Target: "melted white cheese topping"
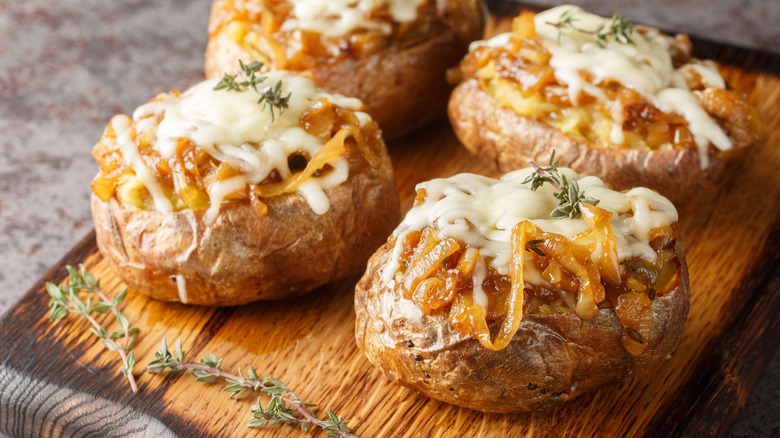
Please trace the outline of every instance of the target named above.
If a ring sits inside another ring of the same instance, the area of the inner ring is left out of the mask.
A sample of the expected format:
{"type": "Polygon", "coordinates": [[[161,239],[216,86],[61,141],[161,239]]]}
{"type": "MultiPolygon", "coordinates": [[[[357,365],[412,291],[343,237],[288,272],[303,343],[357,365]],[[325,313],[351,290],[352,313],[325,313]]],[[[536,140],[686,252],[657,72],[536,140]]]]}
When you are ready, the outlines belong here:
{"type": "MultiPolygon", "coordinates": [[[[537,37],[552,55],[549,64],[554,68],[557,81],[567,85],[571,101],[576,105],[581,91],[603,101],[607,98],[598,88],[591,85],[612,81],[616,81],[627,87],[637,91],[662,111],[677,113],[687,120],[699,150],[702,169],[708,166],[707,148],[711,142],[719,150],[730,150],[733,146],[732,141],[702,107],[699,100],[688,89],[684,77],[685,70],[693,69],[700,75],[705,86],[725,88],[724,81],[714,64],[705,62],[687,65],[677,69],[673,67],[667,39],[656,32],[650,32],[645,36],[635,29],[631,35],[634,44],[618,43],[608,36],[603,47],[596,43],[592,34],[578,31],[562,30],[552,24],[560,21],[563,14],[569,13],[573,20],[572,25],[578,29],[595,33],[601,25],[608,29],[611,19],[592,14],[572,5],[562,5],[535,15],[535,26],[537,37]],[[590,79],[583,77],[583,71],[590,79]]],[[[488,41],[472,44],[472,49],[480,46],[499,47],[509,43],[509,34],[499,34],[488,41]]],[[[617,144],[623,141],[622,133],[614,132],[610,139],[617,144]]]]}
{"type": "Polygon", "coordinates": [[[175,276],[179,298],[181,303],[186,304],[188,301],[186,285],[186,278],[180,274],[175,276]]]}
{"type": "Polygon", "coordinates": [[[308,29],[330,37],[341,36],[357,30],[376,30],[384,34],[389,34],[393,31],[389,23],[371,18],[370,13],[381,7],[386,7],[395,22],[408,22],[417,19],[418,8],[425,0],[288,0],[293,6],[293,19],[286,20],[282,26],[282,30],[308,29]]]}
{"type": "Polygon", "coordinates": [[[130,137],[131,127],[131,120],[126,117],[114,117],[110,123],[116,135],[117,144],[124,158],[133,170],[137,178],[148,190],[153,198],[156,209],[162,211],[169,211],[173,209],[171,202],[166,196],[161,186],[141,156],[136,142],[130,137]]]}
{"type": "MultiPolygon", "coordinates": [[[[530,184],[521,184],[534,170],[527,168],[505,174],[500,180],[472,174],[459,174],[449,178],[432,180],[418,184],[417,189],[425,189],[427,196],[423,203],[412,208],[393,234],[398,239],[394,249],[393,260],[383,272],[383,276],[388,282],[398,269],[398,257],[402,248],[401,239],[408,232],[433,226],[438,230],[439,238],[453,237],[470,248],[479,249],[480,253],[500,275],[509,275],[512,230],[519,222],[527,220],[545,231],[559,234],[571,238],[587,230],[589,226],[584,219],[555,218],[549,214],[559,204],[554,195],[555,190],[549,183],[534,191],[530,191],[530,184]]],[[[636,188],[624,193],[610,189],[597,177],[580,177],[569,168],[558,168],[569,180],[576,179],[585,195],[600,200],[598,207],[612,212],[611,226],[615,237],[619,261],[637,257],[654,263],[658,255],[649,245],[648,236],[651,229],[677,222],[677,211],[670,201],[650,189],[636,188]]],[[[527,272],[529,282],[533,282],[533,272],[527,272]]],[[[485,274],[476,271],[475,276],[485,274]]]]}
{"type": "MultiPolygon", "coordinates": [[[[258,103],[259,95],[252,90],[240,91],[213,90],[219,79],[208,80],[192,87],[178,97],[170,96],[165,99],[148,103],[137,108],[133,115],[137,136],[145,136],[162,157],[169,158],[175,154],[179,139],[189,139],[217,160],[226,162],[236,169],[241,171],[241,175],[213,184],[209,190],[211,205],[204,219],[208,223],[214,220],[225,197],[249,184],[261,183],[275,169],[284,177],[289,176],[288,156],[301,150],[313,157],[325,142],[305,132],[298,124],[302,113],[323,97],[338,106],[355,112],[363,108],[361,100],[323,92],[315,87],[309,79],[299,77],[284,71],[264,73],[267,78],[261,85],[260,92],[282,80],[282,96],[290,93],[289,106],[281,115],[276,110],[273,122],[269,110],[258,103]]],[[[140,158],[137,142],[129,138],[130,124],[114,127],[123,156],[129,161],[141,183],[149,189],[158,210],[169,211],[172,207],[159,185],[140,158]]],[[[322,177],[313,177],[298,190],[317,214],[328,212],[330,205],[323,189],[343,183],[348,177],[348,164],[346,158],[339,157],[329,163],[334,169],[322,177]]],[[[368,115],[358,112],[360,122],[371,121],[368,115]]]]}

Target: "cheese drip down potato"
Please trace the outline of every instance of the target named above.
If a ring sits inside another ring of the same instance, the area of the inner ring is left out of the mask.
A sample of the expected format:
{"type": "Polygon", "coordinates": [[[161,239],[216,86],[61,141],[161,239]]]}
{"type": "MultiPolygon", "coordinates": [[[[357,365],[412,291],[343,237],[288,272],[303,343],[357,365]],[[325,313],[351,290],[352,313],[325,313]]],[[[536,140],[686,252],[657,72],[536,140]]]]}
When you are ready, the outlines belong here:
{"type": "MultiPolygon", "coordinates": [[[[468,174],[418,184],[415,204],[384,245],[370,258],[366,272],[356,287],[356,341],[369,360],[393,380],[437,400],[482,411],[497,412],[521,412],[547,407],[654,366],[673,352],[686,321],[689,304],[688,276],[682,243],[677,230],[677,213],[672,203],[652,190],[638,187],[622,193],[610,189],[597,177],[578,178],[579,188],[598,205],[580,203],[582,215],[575,219],[550,216],[558,204],[554,188],[548,183],[534,191],[525,180],[534,171],[525,169],[506,174],[499,180],[468,174]]],[[[578,177],[572,170],[561,169],[569,181],[578,177]]]]}
{"type": "Polygon", "coordinates": [[[554,147],[563,166],[568,166],[583,174],[595,175],[619,189],[643,186],[655,189],[679,205],[712,185],[731,157],[744,151],[759,139],[760,125],[756,113],[740,95],[728,89],[714,63],[691,58],[691,42],[686,35],[668,36],[652,28],[633,25],[622,17],[606,18],[591,14],[575,6],[564,5],[536,14],[525,12],[515,18],[511,31],[473,44],[460,65],[461,81],[452,94],[449,106],[449,116],[457,136],[469,150],[493,162],[504,172],[526,166],[529,160],[544,160],[554,147]]]}
{"type": "MultiPolygon", "coordinates": [[[[399,221],[400,212],[392,168],[379,129],[357,99],[326,93],[314,87],[310,80],[281,71],[266,73],[257,87],[234,85],[233,89],[215,89],[224,80],[207,80],[182,93],[176,91],[159,95],[130,115],[114,116],[92,152],[101,169],[93,181],[91,205],[99,250],[129,287],[161,300],[203,305],[236,305],[263,299],[279,299],[300,295],[323,284],[362,270],[369,256],[399,221]],[[287,98],[286,107],[258,103],[260,93],[272,92],[278,84],[277,98],[287,98]]],[[[237,77],[235,83],[245,82],[246,77],[237,77]]]]}
{"type": "Polygon", "coordinates": [[[482,37],[485,20],[484,5],[479,0],[214,0],[209,23],[209,38],[205,58],[206,77],[219,77],[225,72],[232,73],[239,59],[245,62],[256,60],[273,69],[286,69],[308,77],[325,90],[359,98],[365,103],[367,112],[377,121],[386,138],[394,138],[412,131],[445,114],[447,100],[452,87],[445,82],[446,69],[456,65],[467,51],[469,42],[482,37]]]}

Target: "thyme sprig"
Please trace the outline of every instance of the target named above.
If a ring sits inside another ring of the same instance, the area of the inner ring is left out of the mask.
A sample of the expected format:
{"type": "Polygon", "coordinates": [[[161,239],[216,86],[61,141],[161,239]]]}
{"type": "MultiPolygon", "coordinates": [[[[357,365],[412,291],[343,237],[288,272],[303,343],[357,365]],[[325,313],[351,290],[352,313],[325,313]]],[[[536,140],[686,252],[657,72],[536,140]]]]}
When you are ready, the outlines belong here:
{"type": "Polygon", "coordinates": [[[596,43],[601,47],[605,46],[608,38],[612,38],[616,42],[624,44],[634,44],[632,37],[634,25],[631,20],[624,17],[619,13],[614,13],[608,25],[602,23],[595,31],[591,31],[579,28],[575,25],[577,9],[570,9],[562,14],[557,22],[546,22],[558,29],[558,43],[560,44],[561,35],[577,32],[588,34],[593,36],[596,43]]]}
{"type": "Polygon", "coordinates": [[[597,205],[599,200],[589,197],[584,197],[584,192],[580,190],[577,180],[573,179],[569,182],[565,175],[558,171],[559,162],[555,160],[555,150],[553,150],[547,167],[542,167],[531,161],[528,163],[536,170],[521,183],[524,184],[531,183],[530,190],[535,191],[546,183],[551,184],[558,192],[554,193],[555,198],[558,199],[559,204],[550,214],[554,217],[567,217],[571,219],[576,219],[581,217],[582,213],[580,207],[580,203],[583,202],[593,205],[597,205]]]}
{"type": "Polygon", "coordinates": [[[177,340],[173,352],[169,351],[165,337],[159,351],[155,352],[155,358],[147,364],[147,370],[152,373],[174,373],[188,370],[196,377],[196,381],[211,382],[222,377],[228,384],[222,390],[231,393],[230,398],[237,399],[248,391],[260,391],[272,397],[264,409],[260,397],[251,409],[252,414],[247,427],[259,427],[281,423],[300,425],[302,430],[307,431],[310,425],[321,427],[328,436],[345,438],[356,437],[348,425],[350,420],[345,420],[328,409],[328,420],[318,419],[310,410],[315,404],[302,402],[296,393],[288,388],[285,383],[271,376],[260,378],[255,368],[250,364],[245,375],[239,367],[237,375],[222,370],[222,359],[212,354],[205,355],[197,362],[185,362],[181,341],[177,340]]]}
{"type": "Polygon", "coordinates": [[[256,61],[246,64],[239,60],[239,64],[241,72],[235,75],[225,73],[213,89],[218,90],[235,91],[239,92],[244,91],[250,88],[259,94],[258,104],[262,103],[262,111],[269,107],[272,123],[275,118],[275,109],[277,109],[280,115],[288,108],[291,95],[290,91],[286,96],[282,96],[282,80],[278,81],[274,86],[269,86],[261,91],[258,86],[268,78],[257,74],[263,66],[263,63],[256,61]],[[238,75],[243,75],[244,81],[238,79],[238,75]]]}
{"type": "Polygon", "coordinates": [[[137,384],[132,372],[135,362],[133,347],[135,342],[134,336],[138,331],[118,308],[126,296],[127,288],[111,300],[100,290],[98,281],[81,263],[77,269],[69,265],[65,267],[69,275],[68,280],[64,287],[46,281],[46,289],[51,298],[49,305],[51,309],[48,320],[53,321],[64,318],[70,313],[75,313],[87,320],[92,326],[89,331],[99,338],[106,348],[119,354],[122,362],[121,371],[127,378],[133,392],[138,392],[137,384]],[[94,318],[93,313],[107,313],[112,312],[121,328],[110,333],[94,318]],[[80,293],[96,294],[98,300],[93,303],[93,298],[89,297],[85,301],[78,297],[80,293]]]}
{"type": "Polygon", "coordinates": [[[282,81],[278,81],[274,87],[269,87],[262,92],[258,103],[263,103],[262,110],[265,110],[267,105],[268,106],[271,116],[272,123],[274,120],[274,108],[279,108],[279,115],[281,116],[286,108],[288,108],[291,95],[292,94],[288,92],[287,96],[282,96],[282,81]]]}
{"type": "MultiPolygon", "coordinates": [[[[246,376],[239,367],[237,375],[222,370],[222,359],[213,354],[206,354],[197,362],[185,362],[181,342],[177,341],[172,353],[168,347],[164,337],[160,350],[155,352],[154,359],[145,366],[150,373],[173,373],[189,370],[200,382],[212,382],[222,377],[228,383],[222,390],[231,393],[230,398],[237,399],[249,391],[260,391],[271,396],[270,401],[264,409],[260,397],[251,410],[252,414],[247,427],[259,427],[281,423],[299,425],[304,432],[312,425],[322,428],[329,437],[356,438],[348,424],[350,420],[346,420],[327,409],[328,419],[319,419],[311,412],[315,404],[302,402],[296,393],[288,388],[285,383],[270,376],[261,379],[253,365],[248,366],[246,376]]],[[[54,321],[64,318],[70,313],[75,313],[83,317],[92,325],[91,330],[109,350],[118,352],[122,360],[122,372],[128,379],[133,392],[139,390],[132,372],[135,362],[133,347],[135,342],[134,335],[139,331],[118,308],[126,298],[127,288],[111,300],[101,291],[99,280],[80,263],[78,268],[66,266],[69,277],[63,287],[50,282],[46,283],[47,293],[51,296],[49,320],[54,321]],[[110,333],[94,318],[93,313],[106,313],[111,311],[122,328],[110,333]],[[97,295],[98,300],[93,301],[93,297],[81,298],[86,293],[97,295]]]]}

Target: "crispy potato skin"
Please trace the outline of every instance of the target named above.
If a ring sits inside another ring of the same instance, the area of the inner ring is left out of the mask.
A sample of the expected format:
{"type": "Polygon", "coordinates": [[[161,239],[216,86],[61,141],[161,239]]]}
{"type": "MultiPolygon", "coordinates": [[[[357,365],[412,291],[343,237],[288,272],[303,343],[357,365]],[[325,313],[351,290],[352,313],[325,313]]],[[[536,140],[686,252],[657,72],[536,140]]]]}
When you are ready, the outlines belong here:
{"type": "MultiPolygon", "coordinates": [[[[297,73],[313,80],[317,86],[327,91],[361,99],[365,103],[366,110],[379,125],[386,139],[397,138],[413,131],[444,115],[452,87],[446,83],[445,76],[447,69],[457,64],[467,51],[469,41],[461,41],[453,30],[446,29],[423,40],[404,45],[397,45],[366,57],[348,57],[317,65],[311,69],[297,73]]],[[[221,76],[225,72],[235,72],[239,59],[245,62],[251,61],[249,54],[225,33],[221,32],[210,39],[207,45],[205,57],[205,73],[208,78],[221,76]]],[[[471,40],[481,38],[484,27],[484,18],[482,15],[471,40]]]]}
{"type": "Polygon", "coordinates": [[[692,148],[651,151],[627,150],[595,147],[586,142],[571,138],[554,127],[533,118],[519,115],[510,108],[498,106],[497,101],[481,89],[476,79],[470,78],[460,83],[452,93],[448,107],[448,112],[453,129],[463,145],[473,153],[493,163],[502,173],[528,166],[530,160],[542,164],[547,162],[554,148],[561,166],[570,167],[581,174],[598,176],[617,190],[625,190],[639,186],[655,189],[678,206],[682,206],[694,196],[713,186],[725,167],[726,157],[716,153],[710,147],[708,155],[709,167],[702,169],[698,149],[692,148]]]}
{"type": "Polygon", "coordinates": [[[357,344],[371,362],[382,370],[389,378],[430,398],[480,411],[510,413],[542,409],[573,398],[587,391],[628,377],[651,367],[668,356],[676,346],[687,318],[689,303],[688,275],[682,242],[678,239],[675,249],[682,266],[680,285],[670,293],[656,298],[653,305],[654,319],[651,337],[644,353],[635,358],[626,352],[619,340],[622,327],[613,309],[602,309],[598,316],[583,322],[575,313],[555,314],[526,314],[509,346],[496,352],[483,348],[478,341],[454,331],[445,314],[424,315],[412,301],[403,298],[400,288],[381,280],[381,270],[388,262],[393,248],[387,243],[369,259],[367,271],[357,285],[355,299],[357,344]]]}
{"type": "Polygon", "coordinates": [[[150,211],[127,208],[112,197],[107,204],[92,194],[91,205],[99,250],[129,287],[163,301],[180,301],[175,276],[182,275],[186,280],[187,303],[214,306],[238,305],[258,300],[283,299],[303,294],[321,285],[362,270],[369,256],[398,223],[400,217],[398,196],[390,161],[384,148],[381,153],[381,165],[376,169],[370,168],[362,157],[350,157],[350,175],[347,181],[325,191],[331,203],[331,209],[323,215],[315,214],[300,194],[295,193],[268,199],[268,213],[259,217],[246,201],[223,205],[217,219],[209,226],[203,223],[204,210],[185,210],[173,212],[150,211]]]}

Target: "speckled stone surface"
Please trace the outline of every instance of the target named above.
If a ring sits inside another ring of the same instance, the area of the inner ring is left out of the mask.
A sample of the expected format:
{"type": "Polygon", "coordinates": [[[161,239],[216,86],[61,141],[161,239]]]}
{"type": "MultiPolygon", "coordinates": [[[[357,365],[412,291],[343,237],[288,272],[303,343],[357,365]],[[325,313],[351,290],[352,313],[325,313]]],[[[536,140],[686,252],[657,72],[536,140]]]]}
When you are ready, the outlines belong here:
{"type": "MultiPolygon", "coordinates": [[[[77,2],[57,0],[0,0],[0,135],[0,313],[4,313],[44,273],[73,247],[92,227],[89,211],[89,184],[97,168],[89,153],[110,117],[117,113],[130,113],[137,106],[160,92],[175,88],[184,89],[201,80],[209,0],[81,0],[77,2]]],[[[733,437],[780,436],[780,354],[776,354],[731,433],[733,437]]],[[[766,22],[777,23],[780,1],[747,0],[744,12],[768,18],[766,22]]],[[[778,25],[767,29],[769,42],[778,46],[778,25]]],[[[746,24],[741,30],[765,31],[746,24]]],[[[655,18],[659,12],[648,6],[655,18]]],[[[697,20],[681,20],[683,24],[697,20]]]]}

